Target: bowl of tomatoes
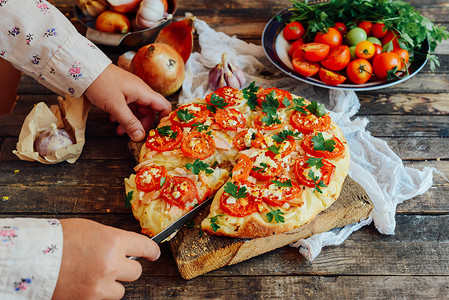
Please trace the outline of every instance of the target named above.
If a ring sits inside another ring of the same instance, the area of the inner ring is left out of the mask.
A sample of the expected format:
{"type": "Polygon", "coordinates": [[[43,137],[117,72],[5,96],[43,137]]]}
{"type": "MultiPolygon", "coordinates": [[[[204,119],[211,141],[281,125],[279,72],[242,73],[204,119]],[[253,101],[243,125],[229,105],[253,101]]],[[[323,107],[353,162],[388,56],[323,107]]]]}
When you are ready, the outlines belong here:
{"type": "Polygon", "coordinates": [[[306,30],[307,22],[292,21],[292,8],[288,8],[275,15],[267,24],[262,35],[262,44],[266,55],[273,64],[288,75],[301,81],[318,86],[327,88],[360,91],[374,90],[398,84],[409,79],[416,74],[425,66],[430,48],[427,40],[412,51],[401,48],[398,42],[398,33],[386,29],[383,23],[365,21],[355,22],[348,26],[342,22],[335,22],[334,26],[330,27],[311,36],[306,36],[306,30]]]}

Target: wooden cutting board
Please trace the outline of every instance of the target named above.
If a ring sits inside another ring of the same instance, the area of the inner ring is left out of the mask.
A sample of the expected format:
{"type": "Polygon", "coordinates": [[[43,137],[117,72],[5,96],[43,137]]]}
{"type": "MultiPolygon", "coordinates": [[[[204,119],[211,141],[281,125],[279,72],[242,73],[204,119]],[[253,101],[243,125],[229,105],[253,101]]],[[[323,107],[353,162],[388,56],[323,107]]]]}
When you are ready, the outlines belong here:
{"type": "Polygon", "coordinates": [[[196,217],[191,224],[183,227],[173,239],[169,241],[169,245],[181,275],[184,279],[190,279],[225,266],[235,264],[259,255],[287,245],[312,235],[357,222],[361,219],[368,217],[374,206],[363,188],[348,176],[343,185],[339,199],[326,210],[317,215],[312,221],[292,231],[285,233],[268,237],[252,239],[242,239],[217,236],[212,236],[202,233],[200,226],[201,221],[207,216],[209,209],[207,208],[196,217]]]}

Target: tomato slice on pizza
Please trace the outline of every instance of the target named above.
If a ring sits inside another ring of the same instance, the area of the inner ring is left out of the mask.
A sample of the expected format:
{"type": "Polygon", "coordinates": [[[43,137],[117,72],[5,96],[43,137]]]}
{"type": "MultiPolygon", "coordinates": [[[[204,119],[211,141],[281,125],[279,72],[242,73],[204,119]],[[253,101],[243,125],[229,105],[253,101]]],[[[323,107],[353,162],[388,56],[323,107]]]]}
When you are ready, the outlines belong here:
{"type": "Polygon", "coordinates": [[[246,130],[242,130],[234,137],[233,141],[233,145],[240,151],[242,151],[251,148],[261,148],[264,143],[264,136],[258,131],[254,129],[250,129],[246,130]]]}
{"type": "Polygon", "coordinates": [[[145,144],[150,149],[161,152],[170,150],[176,147],[181,141],[183,136],[182,131],[180,127],[176,125],[168,125],[166,126],[162,126],[155,129],[151,129],[148,137],[145,144]]]}
{"type": "Polygon", "coordinates": [[[327,137],[320,132],[320,133],[307,135],[302,141],[301,146],[305,152],[312,156],[317,157],[330,159],[334,159],[342,156],[345,150],[345,147],[339,139],[335,136],[327,137]]]}
{"type": "Polygon", "coordinates": [[[267,95],[273,91],[275,92],[275,99],[278,100],[280,109],[281,108],[285,108],[285,106],[283,102],[286,97],[290,102],[292,99],[292,94],[287,91],[282,90],[277,88],[270,88],[262,89],[261,87],[257,93],[257,100],[258,104],[262,107],[262,102],[266,101],[265,99],[267,95]]]}
{"type": "Polygon", "coordinates": [[[282,158],[290,154],[295,150],[296,150],[296,142],[294,138],[290,136],[280,142],[277,142],[273,140],[273,135],[266,139],[267,149],[269,150],[267,154],[271,157],[278,157],[282,158]]]}
{"type": "Polygon", "coordinates": [[[295,198],[300,197],[302,191],[301,187],[290,179],[284,176],[285,177],[275,178],[266,182],[262,187],[260,192],[262,200],[263,201],[272,206],[283,206],[287,202],[295,198]]]}
{"type": "Polygon", "coordinates": [[[183,209],[192,209],[195,204],[199,203],[200,200],[197,188],[193,181],[186,177],[177,176],[173,176],[168,178],[162,187],[161,194],[162,198],[167,202],[173,205],[183,209]]]}
{"type": "Polygon", "coordinates": [[[268,180],[278,175],[281,171],[281,167],[277,160],[266,155],[268,151],[260,151],[258,154],[251,158],[253,163],[253,166],[251,170],[250,174],[257,179],[263,181],[268,180]]]}
{"type": "Polygon", "coordinates": [[[252,162],[250,158],[246,155],[244,154],[240,154],[236,164],[233,168],[232,171],[232,181],[235,182],[243,182],[247,179],[250,174],[252,167],[252,162]]]}
{"type": "Polygon", "coordinates": [[[266,122],[264,118],[268,116],[265,112],[260,114],[256,115],[254,119],[254,124],[255,128],[262,131],[266,131],[278,129],[283,127],[283,123],[279,118],[275,118],[269,122],[266,122]]]}
{"type": "Polygon", "coordinates": [[[228,182],[225,187],[225,192],[221,195],[220,200],[220,208],[227,213],[232,216],[239,217],[243,217],[251,214],[258,211],[259,204],[261,203],[258,198],[254,197],[247,191],[247,187],[243,185],[236,185],[230,182],[228,182]],[[231,187],[230,190],[226,188],[231,187]]]}
{"type": "Polygon", "coordinates": [[[240,103],[243,99],[243,94],[240,90],[227,86],[220,88],[214,92],[207,95],[205,99],[208,104],[212,105],[214,104],[212,99],[213,99],[212,95],[214,94],[219,97],[220,97],[225,101],[226,105],[225,107],[230,106],[234,106],[240,103]]]}
{"type": "Polygon", "coordinates": [[[210,112],[205,104],[193,103],[191,104],[184,105],[173,111],[170,115],[170,119],[172,123],[183,128],[184,127],[192,127],[192,125],[198,123],[202,123],[210,116],[210,112]]]}
{"type": "Polygon", "coordinates": [[[214,154],[215,150],[215,142],[211,136],[207,134],[202,132],[197,132],[195,131],[188,134],[184,139],[181,144],[181,149],[184,154],[189,157],[199,159],[204,159],[214,154]]]}
{"type": "Polygon", "coordinates": [[[325,186],[328,186],[334,174],[335,170],[335,166],[331,163],[325,159],[320,158],[306,157],[301,157],[296,161],[295,166],[295,173],[299,182],[304,185],[311,188],[318,186],[321,181],[325,186]]]}
{"type": "Polygon", "coordinates": [[[242,113],[235,109],[232,108],[228,109],[218,109],[214,116],[215,122],[219,125],[221,129],[226,130],[236,130],[239,128],[244,128],[246,124],[246,119],[243,115],[242,113]]]}
{"type": "Polygon", "coordinates": [[[136,175],[135,180],[136,186],[139,191],[149,192],[160,189],[161,184],[161,180],[165,180],[167,177],[167,172],[165,167],[153,164],[147,165],[139,169],[136,175]]]}
{"type": "Polygon", "coordinates": [[[303,132],[304,134],[308,134],[314,132],[321,132],[325,131],[329,129],[331,124],[331,120],[330,115],[326,114],[320,117],[318,117],[312,113],[306,114],[298,111],[294,111],[290,118],[290,122],[293,127],[298,130],[303,132]]]}

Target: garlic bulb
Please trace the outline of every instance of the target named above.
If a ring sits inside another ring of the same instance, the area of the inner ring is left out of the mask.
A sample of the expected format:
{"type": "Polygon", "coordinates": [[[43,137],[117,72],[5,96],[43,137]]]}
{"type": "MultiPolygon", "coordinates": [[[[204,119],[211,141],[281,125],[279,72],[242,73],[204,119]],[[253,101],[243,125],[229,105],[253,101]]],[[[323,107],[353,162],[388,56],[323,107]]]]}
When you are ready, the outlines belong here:
{"type": "Polygon", "coordinates": [[[228,61],[228,57],[226,52],[222,52],[222,61],[215,66],[209,73],[209,88],[214,91],[222,87],[227,86],[232,87],[237,89],[241,89],[245,82],[245,75],[242,70],[238,67],[233,65],[228,61]]]}
{"type": "Polygon", "coordinates": [[[56,151],[60,149],[74,144],[73,140],[65,129],[58,129],[56,124],[52,123],[50,129],[42,132],[37,138],[34,143],[35,150],[39,153],[39,155],[43,157],[53,155],[56,151]]]}
{"type": "Polygon", "coordinates": [[[142,0],[138,11],[135,20],[135,24],[137,28],[150,28],[154,27],[159,24],[161,20],[166,19],[172,19],[172,14],[166,14],[164,5],[161,0],[142,0]]]}
{"type": "Polygon", "coordinates": [[[75,0],[75,5],[79,7],[83,14],[90,17],[95,18],[103,12],[107,10],[108,8],[108,4],[106,0],[75,0]]]}

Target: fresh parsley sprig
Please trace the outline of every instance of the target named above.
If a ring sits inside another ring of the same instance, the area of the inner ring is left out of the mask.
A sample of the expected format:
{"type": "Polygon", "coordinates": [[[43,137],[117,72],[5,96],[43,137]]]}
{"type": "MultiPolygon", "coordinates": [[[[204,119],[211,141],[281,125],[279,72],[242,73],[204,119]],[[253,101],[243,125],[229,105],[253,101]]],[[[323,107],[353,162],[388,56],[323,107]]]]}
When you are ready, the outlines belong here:
{"type": "Polygon", "coordinates": [[[258,167],[256,166],[251,169],[257,172],[264,173],[265,173],[268,167],[269,167],[268,164],[267,164],[263,162],[259,164],[262,166],[260,167],[258,167]]]}
{"type": "Polygon", "coordinates": [[[291,102],[286,98],[284,98],[283,103],[286,108],[287,106],[287,110],[294,110],[304,114],[308,114],[308,112],[304,109],[305,103],[305,99],[301,97],[299,98],[293,98],[291,102]],[[291,107],[289,106],[292,105],[291,107]]]}
{"type": "Polygon", "coordinates": [[[294,132],[291,130],[284,130],[282,131],[277,133],[272,136],[272,138],[275,142],[280,143],[282,143],[290,137],[291,138],[299,138],[301,133],[299,132],[294,132]]]}
{"type": "Polygon", "coordinates": [[[277,98],[276,99],[276,94],[275,90],[270,91],[265,97],[265,101],[262,101],[262,110],[265,114],[266,115],[262,117],[261,121],[267,125],[280,124],[282,123],[277,114],[277,108],[278,110],[280,104],[277,98]]]}
{"type": "Polygon", "coordinates": [[[314,191],[316,190],[317,192],[322,193],[322,189],[321,191],[320,187],[327,187],[327,185],[323,183],[323,182],[319,176],[315,175],[315,173],[310,168],[308,175],[309,178],[314,182],[315,186],[314,191]]]}
{"type": "Polygon", "coordinates": [[[321,132],[318,133],[318,134],[311,138],[312,143],[313,141],[313,146],[314,150],[318,150],[325,151],[333,152],[334,151],[336,142],[332,139],[328,139],[326,140],[321,132]]]}
{"type": "Polygon", "coordinates": [[[257,105],[258,105],[257,98],[257,92],[259,89],[259,87],[255,85],[255,82],[251,82],[250,85],[242,90],[243,96],[247,101],[247,105],[249,106],[251,110],[255,110],[257,105]]]}
{"type": "Polygon", "coordinates": [[[224,216],[222,215],[217,215],[211,218],[210,219],[210,224],[214,232],[215,232],[220,228],[221,228],[217,223],[219,217],[224,216]]]}
{"type": "Polygon", "coordinates": [[[229,182],[225,185],[224,190],[224,191],[232,196],[237,199],[242,198],[246,198],[247,196],[247,188],[244,186],[239,187],[233,183],[231,182],[229,182]]]}
{"type": "Polygon", "coordinates": [[[196,123],[192,124],[192,128],[193,126],[198,132],[207,131],[208,131],[210,126],[206,125],[202,123],[196,123]]]}
{"type": "Polygon", "coordinates": [[[192,163],[188,163],[184,166],[189,170],[191,170],[193,174],[198,175],[203,171],[207,174],[212,174],[214,171],[209,165],[203,162],[198,159],[197,159],[192,163]]]}
{"type": "Polygon", "coordinates": [[[223,98],[214,93],[212,93],[210,103],[207,104],[207,109],[213,113],[216,113],[217,109],[221,109],[225,108],[228,104],[223,98]]]}
{"type": "Polygon", "coordinates": [[[283,216],[285,214],[280,209],[274,210],[270,207],[270,212],[266,214],[267,220],[270,224],[273,219],[274,219],[276,223],[285,223],[285,220],[283,216]]]}
{"type": "Polygon", "coordinates": [[[172,130],[170,125],[166,125],[168,126],[157,127],[156,129],[161,136],[168,136],[172,139],[176,139],[177,135],[178,137],[178,132],[176,132],[172,130]]]}
{"type": "Polygon", "coordinates": [[[181,109],[176,111],[177,116],[180,121],[186,123],[187,123],[194,118],[195,118],[195,115],[192,113],[186,108],[185,109],[181,109]]]}
{"type": "Polygon", "coordinates": [[[319,103],[315,101],[310,101],[312,102],[308,105],[306,107],[309,112],[313,114],[317,117],[319,118],[325,115],[326,114],[326,110],[325,109],[324,104],[319,104],[319,103]]]}
{"type": "Polygon", "coordinates": [[[125,196],[125,208],[127,207],[131,207],[132,205],[131,206],[131,201],[133,198],[133,191],[128,192],[125,196]]]}
{"type": "Polygon", "coordinates": [[[271,180],[272,184],[273,183],[278,187],[292,187],[292,184],[291,179],[289,179],[287,180],[282,182],[277,180],[271,180]]]}
{"type": "Polygon", "coordinates": [[[306,163],[307,163],[309,167],[316,167],[314,168],[319,169],[323,167],[324,165],[321,158],[320,158],[311,157],[307,159],[306,163]]]}

